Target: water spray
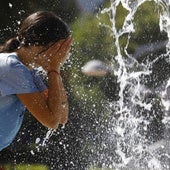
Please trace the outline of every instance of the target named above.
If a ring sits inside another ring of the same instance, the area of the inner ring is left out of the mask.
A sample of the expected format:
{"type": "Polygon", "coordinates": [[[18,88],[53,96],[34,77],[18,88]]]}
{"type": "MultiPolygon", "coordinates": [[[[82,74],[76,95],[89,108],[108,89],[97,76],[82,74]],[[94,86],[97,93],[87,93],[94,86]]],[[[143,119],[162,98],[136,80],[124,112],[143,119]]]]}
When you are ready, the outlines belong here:
{"type": "MultiPolygon", "coordinates": [[[[108,104],[111,110],[114,110],[112,121],[110,122],[107,131],[108,135],[104,136],[105,141],[102,142],[107,146],[114,145],[110,148],[114,148],[114,154],[105,153],[98,155],[107,159],[102,163],[102,168],[107,168],[119,170],[134,170],[138,169],[159,170],[169,170],[170,166],[169,164],[170,158],[170,148],[167,144],[167,139],[157,140],[155,143],[151,141],[151,137],[147,138],[147,132],[151,123],[150,121],[154,120],[158,123],[157,119],[159,119],[165,110],[160,105],[161,101],[160,96],[154,96],[157,94],[152,92],[154,91],[145,86],[142,82],[142,78],[145,76],[149,76],[152,72],[151,68],[154,62],[146,63],[148,64],[139,63],[132,55],[128,54],[127,49],[129,45],[129,41],[131,38],[131,34],[135,32],[134,25],[134,19],[136,12],[140,6],[149,0],[110,0],[110,7],[102,10],[101,13],[109,15],[110,19],[112,34],[116,49],[116,56],[113,57],[116,62],[116,65],[114,69],[109,69],[102,63],[97,61],[88,63],[82,68],[82,72],[87,75],[98,76],[105,76],[108,70],[112,70],[117,78],[118,84],[120,85],[119,96],[119,100],[108,104]],[[117,9],[120,3],[122,4],[123,8],[127,10],[127,14],[124,20],[122,28],[118,30],[116,27],[116,15],[117,9]],[[121,53],[120,38],[124,34],[128,35],[127,41],[124,50],[126,57],[121,53]],[[162,109],[154,111],[154,107],[161,107],[162,109]],[[136,71],[130,68],[137,67],[136,71]]],[[[165,44],[167,53],[163,56],[167,57],[169,55],[170,45],[170,1],[166,0],[155,0],[154,2],[161,8],[160,13],[160,30],[167,32],[168,41],[160,43],[165,44]]],[[[162,121],[164,127],[169,126],[169,115],[166,114],[162,121]]],[[[168,85],[164,88],[168,89],[168,85]]],[[[163,104],[168,105],[165,102],[163,104]]]]}

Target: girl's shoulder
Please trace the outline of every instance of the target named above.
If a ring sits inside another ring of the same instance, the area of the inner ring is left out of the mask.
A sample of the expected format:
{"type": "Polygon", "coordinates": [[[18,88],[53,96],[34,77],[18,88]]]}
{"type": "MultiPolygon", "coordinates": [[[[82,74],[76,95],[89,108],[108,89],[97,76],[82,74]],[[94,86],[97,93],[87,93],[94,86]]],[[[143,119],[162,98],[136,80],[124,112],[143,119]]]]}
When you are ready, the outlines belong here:
{"type": "Polygon", "coordinates": [[[11,61],[16,60],[18,60],[18,57],[16,53],[0,53],[0,64],[7,64],[11,61]]]}
{"type": "Polygon", "coordinates": [[[1,74],[4,72],[8,71],[12,66],[14,64],[21,61],[18,60],[18,57],[16,53],[0,53],[0,70],[1,74]]]}

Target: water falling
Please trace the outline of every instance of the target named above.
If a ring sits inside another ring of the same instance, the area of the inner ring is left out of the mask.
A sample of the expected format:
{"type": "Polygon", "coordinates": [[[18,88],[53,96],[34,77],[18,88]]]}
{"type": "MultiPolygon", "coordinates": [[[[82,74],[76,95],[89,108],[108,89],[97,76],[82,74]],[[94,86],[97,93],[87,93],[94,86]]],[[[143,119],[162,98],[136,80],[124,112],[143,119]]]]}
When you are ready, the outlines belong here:
{"type": "Polygon", "coordinates": [[[162,54],[154,60],[152,62],[140,63],[130,54],[127,51],[132,34],[135,32],[134,24],[134,19],[136,12],[142,4],[143,4],[149,0],[111,0],[109,8],[106,8],[100,13],[105,14],[109,14],[110,18],[112,35],[114,39],[117,54],[114,58],[116,65],[114,70],[114,74],[117,78],[117,81],[120,87],[119,94],[119,99],[120,100],[108,103],[107,109],[112,113],[113,117],[108,126],[107,133],[104,138],[103,147],[108,148],[107,152],[100,154],[98,160],[100,159],[103,169],[108,168],[112,170],[116,169],[119,170],[142,170],[140,169],[149,170],[170,170],[170,148],[168,139],[170,119],[168,109],[169,111],[170,102],[162,98],[160,90],[164,91],[165,94],[169,84],[169,80],[164,87],[159,88],[159,90],[147,88],[145,85],[143,78],[151,74],[153,64],[160,58],[164,57],[169,64],[170,44],[170,0],[155,0],[154,2],[160,9],[160,23],[159,21],[160,30],[167,32],[168,41],[166,44],[166,54],[162,54]],[[117,9],[120,4],[127,12],[121,29],[116,28],[116,19],[117,9]],[[121,50],[120,39],[123,35],[127,35],[127,40],[123,52],[121,50]],[[159,135],[156,136],[156,128],[159,135]],[[161,134],[162,130],[164,134],[161,134]]]}

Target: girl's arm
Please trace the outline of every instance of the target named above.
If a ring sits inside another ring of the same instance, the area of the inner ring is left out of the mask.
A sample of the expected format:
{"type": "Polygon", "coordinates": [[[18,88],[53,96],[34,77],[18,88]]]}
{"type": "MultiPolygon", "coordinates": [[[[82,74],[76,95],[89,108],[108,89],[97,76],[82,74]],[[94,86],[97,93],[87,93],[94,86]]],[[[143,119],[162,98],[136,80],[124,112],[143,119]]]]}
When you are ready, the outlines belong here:
{"type": "Polygon", "coordinates": [[[63,86],[62,80],[60,75],[53,71],[49,73],[49,84],[48,95],[44,95],[44,94],[39,92],[24,94],[17,94],[17,95],[21,101],[27,108],[37,120],[45,126],[49,128],[57,129],[59,123],[60,124],[64,124],[67,122],[68,114],[68,103],[66,93],[63,86]]]}

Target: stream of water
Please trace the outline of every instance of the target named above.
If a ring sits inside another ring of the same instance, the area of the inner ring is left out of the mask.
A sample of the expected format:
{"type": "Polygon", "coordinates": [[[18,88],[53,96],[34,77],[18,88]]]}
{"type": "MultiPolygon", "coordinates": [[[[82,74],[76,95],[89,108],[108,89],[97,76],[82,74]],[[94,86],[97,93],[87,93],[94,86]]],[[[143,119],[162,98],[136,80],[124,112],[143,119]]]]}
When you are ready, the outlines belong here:
{"type": "Polygon", "coordinates": [[[141,5],[148,0],[110,0],[110,7],[101,11],[102,14],[108,14],[110,18],[112,34],[115,40],[115,44],[117,51],[117,55],[113,57],[118,67],[115,67],[114,72],[120,86],[119,97],[119,101],[109,102],[107,108],[111,113],[114,109],[114,115],[108,126],[106,137],[104,137],[103,146],[107,147],[109,151],[104,153],[100,154],[98,159],[102,160],[102,168],[105,169],[105,168],[121,170],[170,170],[170,141],[169,143],[170,119],[169,111],[170,107],[170,101],[167,93],[169,89],[169,96],[170,94],[170,88],[168,88],[170,84],[170,79],[165,85],[165,86],[156,91],[156,89],[150,89],[145,86],[142,80],[143,77],[151,74],[152,70],[151,69],[155,61],[160,57],[164,57],[168,63],[170,59],[170,0],[155,0],[156,5],[161,8],[159,25],[161,31],[165,31],[167,33],[168,41],[166,44],[166,52],[153,61],[144,64],[140,63],[127,52],[128,45],[131,38],[131,34],[135,32],[134,24],[134,19],[136,12],[141,5]],[[128,11],[121,29],[116,29],[116,19],[117,9],[120,2],[124,8],[128,11]],[[123,53],[126,54],[126,60],[121,51],[120,39],[124,34],[128,35],[127,41],[123,53]],[[163,131],[163,134],[156,136],[156,132],[158,129],[154,131],[157,128],[161,128],[158,130],[163,131]],[[156,110],[154,108],[158,106],[160,102],[164,106],[156,110]],[[152,128],[152,120],[154,123],[154,118],[156,121],[152,128]],[[152,132],[155,136],[149,136],[152,132]],[[155,98],[157,94],[159,99],[155,98]],[[159,122],[160,117],[160,126],[158,126],[159,122]],[[146,131],[150,131],[149,135],[146,131]],[[164,95],[167,97],[162,97],[164,95]]]}

